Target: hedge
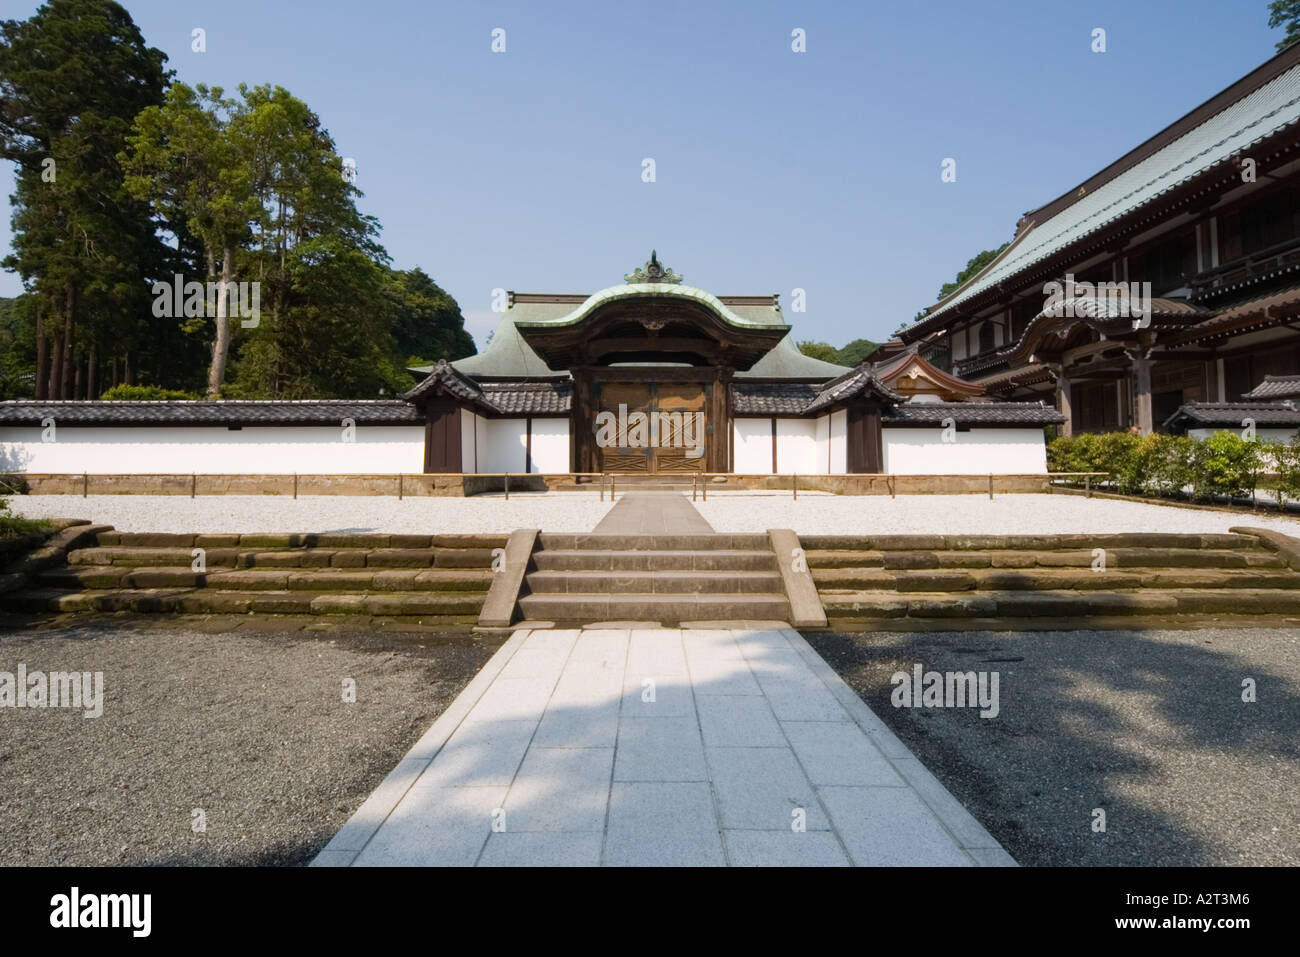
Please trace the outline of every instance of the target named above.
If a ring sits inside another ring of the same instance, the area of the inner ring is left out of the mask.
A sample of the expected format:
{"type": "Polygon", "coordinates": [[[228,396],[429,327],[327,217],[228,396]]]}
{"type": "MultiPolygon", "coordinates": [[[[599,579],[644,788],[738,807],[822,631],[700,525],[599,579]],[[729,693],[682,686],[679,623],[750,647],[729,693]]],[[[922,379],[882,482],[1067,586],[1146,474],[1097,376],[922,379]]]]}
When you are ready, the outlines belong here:
{"type": "Polygon", "coordinates": [[[1047,448],[1049,472],[1106,472],[1113,486],[1124,493],[1155,496],[1188,497],[1200,501],[1222,498],[1253,498],[1261,472],[1277,474],[1273,487],[1281,500],[1300,500],[1300,435],[1289,444],[1251,440],[1229,431],[1221,431],[1204,440],[1161,434],[1140,436],[1129,433],[1086,434],[1052,439],[1047,448]]]}

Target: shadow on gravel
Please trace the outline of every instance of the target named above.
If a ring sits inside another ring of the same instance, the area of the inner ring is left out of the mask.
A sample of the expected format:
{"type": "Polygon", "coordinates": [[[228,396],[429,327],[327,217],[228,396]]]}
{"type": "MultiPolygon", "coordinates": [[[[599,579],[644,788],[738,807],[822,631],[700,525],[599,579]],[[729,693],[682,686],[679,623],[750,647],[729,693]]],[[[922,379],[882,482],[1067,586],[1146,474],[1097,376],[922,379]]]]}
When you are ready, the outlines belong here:
{"type": "Polygon", "coordinates": [[[1294,838],[1300,819],[1294,796],[1300,785],[1300,701],[1297,695],[1297,631],[1246,629],[1236,631],[977,632],[933,634],[809,634],[805,637],[892,729],[1023,865],[1211,865],[1300,863],[1294,838]],[[893,707],[891,674],[911,671],[916,663],[928,671],[999,671],[1001,710],[996,718],[982,719],[976,709],[893,707]],[[1257,702],[1243,703],[1243,679],[1255,681],[1257,702]],[[1093,832],[1095,808],[1106,812],[1106,832],[1093,832]]]}

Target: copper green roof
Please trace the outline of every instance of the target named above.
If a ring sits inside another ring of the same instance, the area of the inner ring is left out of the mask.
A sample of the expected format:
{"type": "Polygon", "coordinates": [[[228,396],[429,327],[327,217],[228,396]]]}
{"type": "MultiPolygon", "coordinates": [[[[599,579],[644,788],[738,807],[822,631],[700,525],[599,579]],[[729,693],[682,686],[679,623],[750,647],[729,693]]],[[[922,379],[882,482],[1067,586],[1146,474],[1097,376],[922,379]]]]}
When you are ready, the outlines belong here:
{"type": "MultiPolygon", "coordinates": [[[[611,302],[639,297],[684,300],[705,306],[726,322],[742,329],[785,329],[787,334],[747,371],[736,373],[737,378],[762,378],[824,380],[843,374],[849,368],[801,354],[794,341],[775,296],[751,296],[719,297],[695,287],[662,283],[630,283],[611,287],[589,296],[523,294],[513,295],[483,353],[452,362],[456,370],[471,377],[499,379],[567,378],[569,374],[552,370],[524,340],[516,326],[531,328],[565,327],[576,323],[596,309],[611,302]]],[[[432,366],[413,371],[427,372],[432,366]]]]}
{"type": "Polygon", "coordinates": [[[1014,288],[1018,275],[1169,193],[1175,188],[1221,164],[1228,164],[1255,144],[1300,121],[1300,65],[1295,65],[1228,105],[1154,152],[1108,179],[1040,223],[1033,223],[975,276],[931,309],[916,323],[901,331],[904,338],[943,326],[938,318],[952,315],[955,308],[984,292],[999,287],[1014,288]]]}

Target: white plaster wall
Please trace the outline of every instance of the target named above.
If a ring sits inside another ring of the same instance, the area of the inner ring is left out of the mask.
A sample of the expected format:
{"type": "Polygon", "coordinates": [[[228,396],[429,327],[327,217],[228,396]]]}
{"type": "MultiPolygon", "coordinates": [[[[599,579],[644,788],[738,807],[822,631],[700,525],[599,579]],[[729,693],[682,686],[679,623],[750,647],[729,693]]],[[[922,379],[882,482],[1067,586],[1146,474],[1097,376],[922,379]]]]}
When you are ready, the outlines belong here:
{"type": "Polygon", "coordinates": [[[740,474],[770,474],[772,464],[771,419],[734,418],[733,423],[734,465],[733,472],[740,474]]]}
{"type": "Polygon", "coordinates": [[[818,457],[818,447],[816,439],[816,421],[807,419],[778,419],[776,424],[777,438],[777,474],[823,474],[825,470],[825,453],[818,457]]]}
{"type": "Polygon", "coordinates": [[[54,442],[42,442],[40,428],[0,428],[0,470],[38,473],[107,474],[337,474],[422,473],[424,460],[424,426],[356,426],[353,443],[342,441],[343,429],[334,425],[301,427],[249,426],[234,431],[223,427],[57,427],[54,442]]]}
{"type": "Polygon", "coordinates": [[[526,420],[522,418],[514,419],[492,419],[479,417],[477,421],[478,461],[477,472],[482,473],[524,473],[526,461],[526,420]]]}
{"type": "Polygon", "coordinates": [[[884,472],[896,474],[1034,474],[1047,472],[1044,436],[1041,428],[973,428],[967,432],[957,432],[953,443],[941,442],[942,429],[894,428],[882,428],[883,464],[884,472]]]}
{"type": "Polygon", "coordinates": [[[461,472],[466,473],[473,473],[477,471],[476,463],[477,445],[477,428],[476,421],[478,417],[472,412],[466,409],[461,409],[461,472]]]}
{"type": "Polygon", "coordinates": [[[570,472],[570,420],[561,418],[547,419],[533,418],[531,428],[531,452],[533,473],[566,473],[570,472]]]}
{"type": "Polygon", "coordinates": [[[815,423],[816,458],[819,465],[818,474],[829,472],[830,460],[830,415],[816,417],[815,423]]]}
{"type": "Polygon", "coordinates": [[[829,460],[829,474],[847,474],[847,410],[839,410],[832,413],[830,417],[829,428],[830,453],[829,460]]]}

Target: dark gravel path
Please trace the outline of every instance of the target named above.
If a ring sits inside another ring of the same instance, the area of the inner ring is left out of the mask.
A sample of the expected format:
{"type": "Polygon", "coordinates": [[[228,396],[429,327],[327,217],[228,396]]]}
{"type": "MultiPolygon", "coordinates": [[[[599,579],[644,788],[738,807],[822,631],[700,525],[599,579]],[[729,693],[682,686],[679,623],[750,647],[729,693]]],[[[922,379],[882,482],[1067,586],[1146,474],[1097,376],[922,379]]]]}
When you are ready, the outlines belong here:
{"type": "Polygon", "coordinates": [[[86,720],[79,711],[0,708],[0,865],[306,864],[488,659],[501,640],[475,641],[465,634],[337,633],[313,636],[272,630],[205,633],[201,624],[113,621],[44,630],[0,631],[0,669],[103,671],[105,698],[103,717],[86,720]],[[356,680],[356,703],[343,703],[343,679],[356,680]],[[195,808],[206,815],[206,834],[191,830],[195,808]]]}
{"type": "Polygon", "coordinates": [[[1020,863],[1027,865],[1300,865],[1300,630],[1238,630],[806,635],[811,644],[1020,863]],[[999,671],[1001,714],[985,720],[974,709],[905,709],[892,707],[890,675],[919,663],[934,671],[999,671]],[[1250,705],[1242,701],[1242,679],[1254,678],[1258,700],[1250,705]],[[1106,833],[1091,830],[1096,807],[1106,811],[1106,833]]]}

